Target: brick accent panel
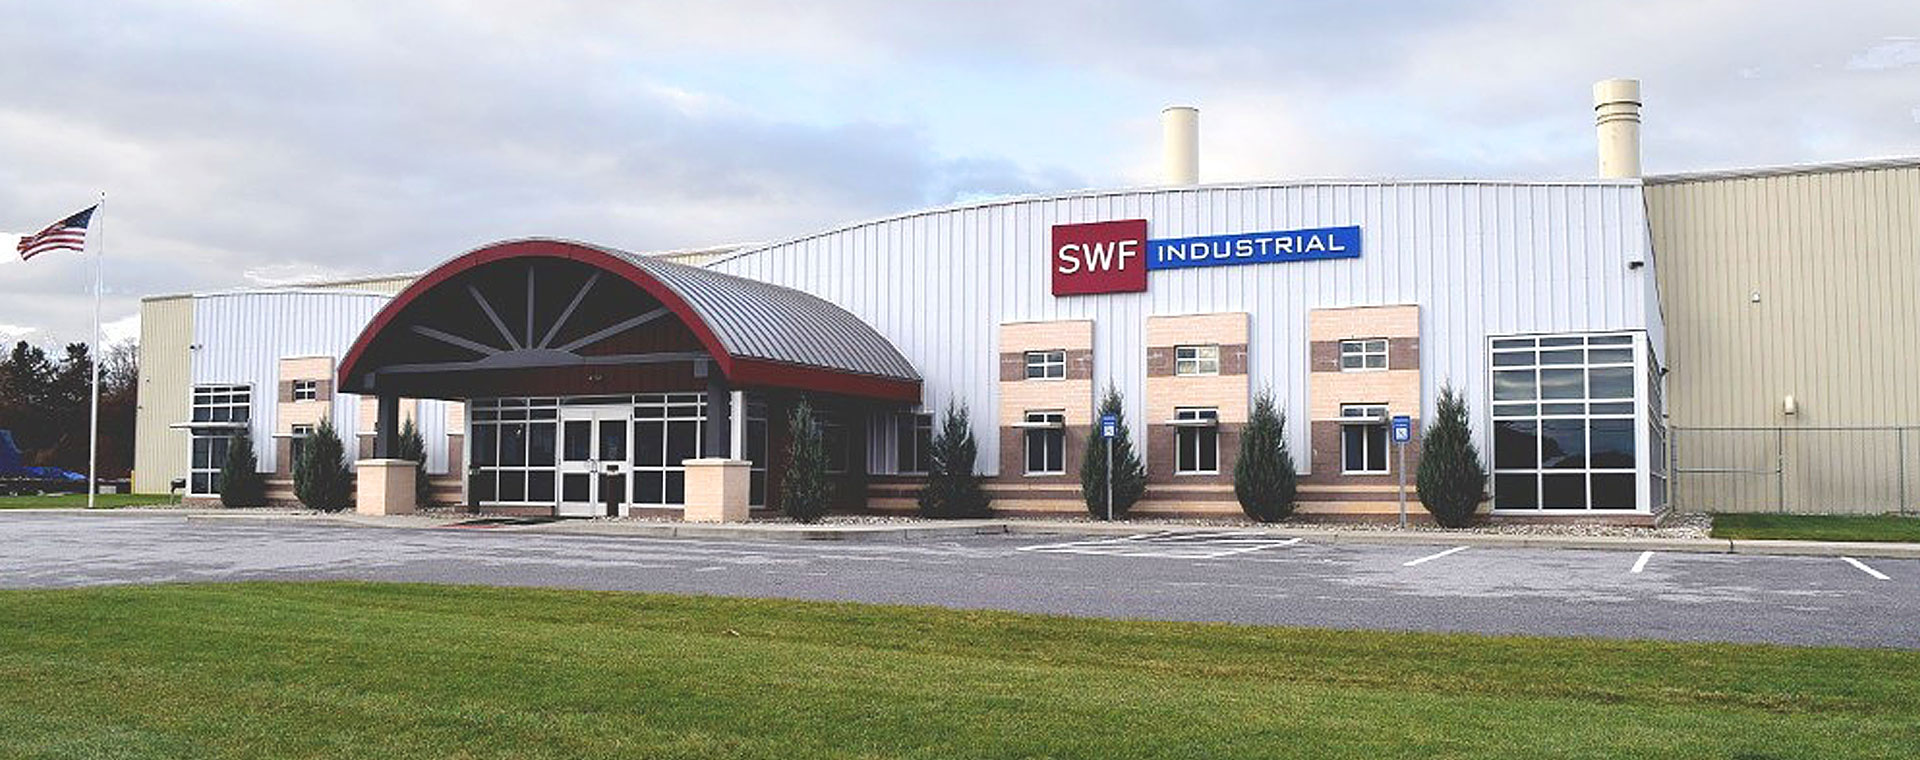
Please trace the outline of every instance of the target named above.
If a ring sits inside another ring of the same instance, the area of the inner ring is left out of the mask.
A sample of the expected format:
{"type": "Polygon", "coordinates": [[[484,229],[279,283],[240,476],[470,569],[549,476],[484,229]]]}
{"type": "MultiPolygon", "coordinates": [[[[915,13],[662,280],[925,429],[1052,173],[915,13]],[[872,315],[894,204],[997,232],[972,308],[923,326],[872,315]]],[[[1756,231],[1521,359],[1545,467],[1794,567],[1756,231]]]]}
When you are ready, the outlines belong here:
{"type": "Polygon", "coordinates": [[[1340,348],[1339,341],[1314,341],[1310,344],[1310,372],[1315,373],[1341,372],[1340,361],[1340,348]]]}
{"type": "Polygon", "coordinates": [[[1068,349],[1067,354],[1066,379],[1071,380],[1091,380],[1093,373],[1093,352],[1089,349],[1068,349]]]}
{"type": "Polygon", "coordinates": [[[1221,344],[1220,349],[1220,374],[1226,376],[1243,376],[1248,373],[1249,353],[1249,346],[1244,342],[1234,344],[1221,344]]]}
{"type": "Polygon", "coordinates": [[[291,477],[293,469],[292,456],[292,440],[288,438],[275,438],[274,442],[276,457],[276,467],[273,474],[284,477],[291,477]]]}
{"type": "Polygon", "coordinates": [[[1030,478],[1024,475],[1024,450],[1019,428],[1012,427],[1023,421],[1028,411],[1063,410],[1067,426],[1065,459],[1068,475],[1074,477],[1082,454],[1078,451],[1093,421],[1092,379],[1092,321],[1083,320],[1015,323],[1000,325],[1000,382],[996,426],[1000,431],[1000,455],[995,463],[999,476],[1021,482],[1053,480],[1048,476],[1030,478]],[[1032,380],[1025,379],[1025,352],[1033,350],[1065,350],[1066,379],[1032,380]]]}
{"type": "MultiPolygon", "coordinates": [[[[1311,471],[1300,479],[1302,483],[1320,485],[1370,485],[1397,486],[1396,474],[1397,456],[1389,440],[1388,459],[1388,471],[1377,475],[1343,475],[1341,422],[1329,420],[1314,420],[1310,426],[1311,458],[1313,465],[1311,471]]],[[[1421,418],[1415,417],[1413,421],[1413,439],[1408,445],[1406,461],[1409,489],[1413,487],[1414,477],[1418,468],[1423,437],[1421,418]]]]}
{"type": "Polygon", "coordinates": [[[1164,347],[1151,346],[1147,348],[1146,357],[1147,376],[1152,377],[1172,377],[1175,373],[1175,348],[1170,346],[1164,347]]]}
{"type": "Polygon", "coordinates": [[[1064,431],[1063,460],[1064,473],[1060,475],[1026,475],[1025,470],[1025,460],[1024,429],[1009,426],[1000,428],[999,478],[988,479],[992,482],[1009,485],[1024,484],[1079,484],[1079,468],[1085,458],[1084,448],[1092,431],[1090,426],[1069,424],[1064,431]]]}
{"type": "MultiPolygon", "coordinates": [[[[1231,487],[1244,423],[1222,423],[1218,428],[1218,475],[1176,475],[1178,427],[1164,424],[1148,425],[1147,471],[1149,484],[1224,484],[1231,487]]],[[[1150,488],[1148,496],[1153,497],[1154,493],[1150,488]]]]}

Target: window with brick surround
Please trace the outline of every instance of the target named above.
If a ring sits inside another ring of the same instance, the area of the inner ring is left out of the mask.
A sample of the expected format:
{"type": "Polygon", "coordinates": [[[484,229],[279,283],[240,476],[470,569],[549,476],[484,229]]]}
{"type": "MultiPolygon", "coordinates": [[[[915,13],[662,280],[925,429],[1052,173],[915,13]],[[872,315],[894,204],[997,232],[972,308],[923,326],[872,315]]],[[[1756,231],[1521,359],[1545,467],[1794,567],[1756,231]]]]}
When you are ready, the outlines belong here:
{"type": "Polygon", "coordinates": [[[1056,350],[1030,351],[1025,353],[1025,379],[1065,379],[1065,350],[1056,350]]]}
{"type": "Polygon", "coordinates": [[[1219,375],[1219,344],[1203,344],[1201,345],[1184,345],[1175,347],[1175,375],[1180,376],[1200,376],[1219,375]]]}
{"type": "Polygon", "coordinates": [[[290,427],[290,461],[287,467],[287,471],[296,472],[303,457],[307,440],[314,434],[316,426],[311,424],[295,424],[290,427]]]}
{"type": "Polygon", "coordinates": [[[1064,473],[1064,451],[1065,445],[1064,412],[1059,410],[1028,411],[1024,416],[1025,472],[1030,475],[1055,475],[1064,473]]]}
{"type": "Polygon", "coordinates": [[[1384,370],[1388,368],[1388,340],[1383,338],[1371,339],[1344,340],[1340,342],[1341,372],[1352,372],[1384,370]]]}
{"type": "Polygon", "coordinates": [[[1218,408],[1191,408],[1183,407],[1175,409],[1176,439],[1176,474],[1219,474],[1218,428],[1218,408]]]}
{"type": "Polygon", "coordinates": [[[1374,404],[1352,404],[1341,406],[1342,428],[1342,469],[1344,474],[1383,474],[1388,472],[1386,406],[1374,404]]]}
{"type": "Polygon", "coordinates": [[[313,401],[318,399],[318,381],[310,379],[292,381],[292,401],[313,401]]]}

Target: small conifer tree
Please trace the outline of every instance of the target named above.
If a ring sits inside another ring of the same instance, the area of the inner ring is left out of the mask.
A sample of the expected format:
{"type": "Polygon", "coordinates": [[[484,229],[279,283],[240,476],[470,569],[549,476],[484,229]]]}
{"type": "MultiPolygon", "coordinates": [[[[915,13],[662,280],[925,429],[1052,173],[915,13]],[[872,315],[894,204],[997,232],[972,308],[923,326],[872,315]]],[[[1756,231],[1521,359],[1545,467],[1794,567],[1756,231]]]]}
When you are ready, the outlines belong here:
{"type": "Polygon", "coordinates": [[[788,467],[781,485],[781,509],[789,516],[801,522],[812,523],[820,520],[833,500],[833,486],[827,475],[827,459],[821,433],[809,402],[803,398],[795,406],[789,419],[790,442],[788,467]]]}
{"type": "Polygon", "coordinates": [[[413,419],[407,419],[402,426],[395,458],[416,462],[415,497],[417,506],[427,506],[430,493],[430,487],[426,470],[426,459],[424,439],[413,419]]]}
{"type": "Polygon", "coordinates": [[[219,475],[220,481],[218,488],[222,505],[228,507],[257,507],[265,505],[265,480],[258,471],[258,462],[249,429],[242,428],[230,439],[226,457],[219,475]]]}
{"type": "MultiPolygon", "coordinates": [[[[1130,432],[1124,416],[1123,399],[1117,388],[1110,384],[1099,407],[1098,416],[1115,415],[1117,422],[1116,438],[1112,441],[1114,464],[1112,471],[1112,518],[1121,519],[1144,494],[1146,482],[1145,470],[1131,442],[1130,432]]],[[[1099,421],[1097,417],[1087,443],[1080,474],[1084,501],[1090,513],[1098,519],[1107,519],[1107,457],[1108,443],[1100,434],[1099,421]]]]}
{"type": "Polygon", "coordinates": [[[1294,508],[1297,488],[1297,479],[1294,463],[1287,445],[1284,413],[1278,410],[1270,390],[1263,390],[1256,398],[1250,418],[1240,440],[1240,448],[1234,471],[1235,494],[1246,516],[1261,522],[1275,522],[1290,516],[1294,508]]]}
{"type": "Polygon", "coordinates": [[[1435,419],[1425,428],[1417,476],[1417,493],[1423,505],[1440,525],[1451,528],[1464,527],[1470,523],[1483,498],[1487,474],[1470,433],[1466,402],[1450,385],[1443,388],[1435,408],[1435,419]]]}
{"type": "Polygon", "coordinates": [[[932,439],[929,478],[926,486],[920,493],[918,502],[923,515],[932,518],[955,518],[984,517],[991,513],[975,469],[977,445],[970,426],[970,416],[967,408],[950,402],[940,429],[932,439]]]}
{"type": "Polygon", "coordinates": [[[301,503],[311,509],[330,512],[343,510],[350,505],[352,497],[351,474],[344,463],[344,448],[330,420],[323,418],[314,431],[306,440],[302,457],[295,471],[295,494],[301,503]]]}

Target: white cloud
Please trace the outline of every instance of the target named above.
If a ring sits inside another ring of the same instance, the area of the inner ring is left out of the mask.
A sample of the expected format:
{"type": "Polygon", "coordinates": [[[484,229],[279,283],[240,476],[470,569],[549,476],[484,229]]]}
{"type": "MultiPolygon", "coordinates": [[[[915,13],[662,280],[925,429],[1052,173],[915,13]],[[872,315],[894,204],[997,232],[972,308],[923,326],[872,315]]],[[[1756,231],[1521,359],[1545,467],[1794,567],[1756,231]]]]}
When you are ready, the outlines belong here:
{"type": "Polygon", "coordinates": [[[1871,47],[1850,57],[1847,64],[1847,69],[1863,71],[1878,71],[1920,65],[1920,39],[1893,37],[1882,43],[1871,47]]]}
{"type": "Polygon", "coordinates": [[[139,342],[141,322],[140,313],[136,312],[127,316],[103,322],[101,326],[101,333],[105,344],[112,345],[128,342],[139,342]]]}
{"type": "Polygon", "coordinates": [[[36,328],[26,326],[7,324],[0,324],[0,341],[11,342],[23,339],[35,332],[36,328]]]}

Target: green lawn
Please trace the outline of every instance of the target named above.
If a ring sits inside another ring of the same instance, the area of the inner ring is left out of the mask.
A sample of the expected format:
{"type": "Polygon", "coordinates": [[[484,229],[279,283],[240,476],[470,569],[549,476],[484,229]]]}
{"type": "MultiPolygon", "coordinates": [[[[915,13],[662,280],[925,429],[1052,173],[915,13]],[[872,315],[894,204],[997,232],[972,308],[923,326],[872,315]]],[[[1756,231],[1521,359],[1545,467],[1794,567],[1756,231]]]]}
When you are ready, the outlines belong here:
{"type": "Polygon", "coordinates": [[[0,757],[341,757],[944,758],[1447,757],[1912,757],[1920,754],[1920,652],[1477,637],[1108,621],[863,605],[389,584],[320,583],[150,586],[0,592],[0,757]]]}
{"type": "MultiPolygon", "coordinates": [[[[83,493],[33,496],[0,496],[0,510],[38,508],[84,508],[87,503],[87,495],[83,493]]],[[[101,494],[96,496],[96,508],[108,509],[133,506],[176,504],[179,500],[178,496],[146,494],[101,494]]]]}
{"type": "Polygon", "coordinates": [[[1717,514],[1713,516],[1712,537],[1734,539],[1789,539],[1838,541],[1920,542],[1920,517],[1904,517],[1888,515],[1857,516],[1756,514],[1717,514]]]}

